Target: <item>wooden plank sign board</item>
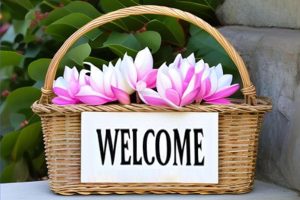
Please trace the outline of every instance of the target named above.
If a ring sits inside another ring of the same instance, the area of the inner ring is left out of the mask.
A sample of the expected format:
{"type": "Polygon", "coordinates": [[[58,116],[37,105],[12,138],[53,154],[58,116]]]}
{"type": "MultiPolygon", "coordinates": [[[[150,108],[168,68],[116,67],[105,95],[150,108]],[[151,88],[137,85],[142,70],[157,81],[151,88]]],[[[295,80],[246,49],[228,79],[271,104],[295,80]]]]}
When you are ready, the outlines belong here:
{"type": "Polygon", "coordinates": [[[197,183],[209,183],[214,184],[218,183],[218,113],[176,112],[83,112],[81,116],[81,182],[86,183],[197,183]]]}

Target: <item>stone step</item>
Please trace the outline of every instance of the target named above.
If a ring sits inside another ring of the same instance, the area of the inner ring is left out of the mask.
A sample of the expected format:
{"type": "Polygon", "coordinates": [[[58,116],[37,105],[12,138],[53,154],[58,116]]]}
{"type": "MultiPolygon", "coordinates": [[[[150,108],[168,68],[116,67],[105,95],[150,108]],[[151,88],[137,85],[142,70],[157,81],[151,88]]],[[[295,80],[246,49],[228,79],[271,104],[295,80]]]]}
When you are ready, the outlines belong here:
{"type": "Polygon", "coordinates": [[[86,200],[90,199],[113,200],[125,200],[129,199],[136,200],[150,199],[173,200],[181,199],[192,200],[270,200],[299,200],[299,195],[294,191],[284,188],[268,183],[260,181],[256,181],[254,190],[250,193],[237,195],[176,195],[112,195],[95,195],[85,196],[79,195],[71,196],[63,196],[52,193],[49,189],[47,181],[36,181],[38,182],[17,183],[1,184],[0,187],[1,194],[0,199],[7,200],[49,200],[56,200],[70,199],[75,200],[79,199],[86,200]]]}
{"type": "Polygon", "coordinates": [[[273,99],[273,111],[266,116],[265,120],[260,138],[258,166],[258,176],[272,181],[278,184],[293,188],[300,191],[300,109],[300,30],[295,30],[272,28],[254,28],[238,26],[226,26],[219,29],[240,53],[249,69],[252,80],[256,86],[258,95],[267,96],[273,99]]]}
{"type": "Polygon", "coordinates": [[[296,28],[300,28],[300,0],[225,0],[222,6],[221,5],[217,12],[218,17],[223,24],[228,25],[243,25],[254,26],[277,27],[296,28]]]}

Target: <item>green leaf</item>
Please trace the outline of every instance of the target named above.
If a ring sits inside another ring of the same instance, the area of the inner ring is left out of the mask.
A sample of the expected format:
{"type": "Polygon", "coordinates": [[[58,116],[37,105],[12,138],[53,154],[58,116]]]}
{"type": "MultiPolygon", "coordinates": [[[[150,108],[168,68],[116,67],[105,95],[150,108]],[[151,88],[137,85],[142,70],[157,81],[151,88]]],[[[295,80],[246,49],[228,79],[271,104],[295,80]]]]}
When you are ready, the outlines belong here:
{"type": "MultiPolygon", "coordinates": [[[[207,5],[213,9],[214,10],[216,10],[218,6],[222,4],[224,1],[225,0],[204,0],[207,4],[207,5]]],[[[198,0],[194,0],[196,1],[198,0]]]]}
{"type": "Polygon", "coordinates": [[[212,21],[216,20],[216,15],[215,17],[214,10],[205,2],[206,3],[201,3],[189,1],[176,1],[173,6],[180,9],[191,13],[197,15],[197,16],[202,18],[205,20],[212,21]]]}
{"type": "Polygon", "coordinates": [[[27,12],[32,8],[33,8],[33,5],[30,0],[2,0],[2,2],[9,10],[13,19],[23,19],[27,12]]]}
{"type": "Polygon", "coordinates": [[[0,68],[6,67],[9,66],[20,66],[20,62],[21,63],[23,59],[23,55],[20,54],[16,52],[12,51],[4,51],[0,50],[0,68]]]}
{"type": "Polygon", "coordinates": [[[91,4],[87,2],[81,1],[72,1],[67,5],[63,8],[65,9],[71,13],[80,13],[84,14],[93,19],[98,17],[102,14],[91,4]]]}
{"type": "Polygon", "coordinates": [[[12,76],[14,72],[14,68],[16,67],[12,66],[7,66],[5,67],[0,67],[0,81],[6,80],[10,80],[10,79],[12,76]]]}
{"type": "Polygon", "coordinates": [[[54,22],[62,18],[63,17],[73,13],[80,13],[92,19],[99,17],[101,14],[98,10],[89,3],[82,1],[75,1],[71,2],[65,6],[64,7],[55,9],[49,13],[48,17],[41,21],[42,24],[45,25],[49,25],[54,22]]]}
{"type": "Polygon", "coordinates": [[[102,67],[103,64],[107,64],[109,63],[105,60],[99,58],[88,56],[90,57],[88,57],[83,61],[86,62],[90,62],[92,63],[99,68],[103,68],[102,67]]]}
{"type": "Polygon", "coordinates": [[[43,168],[45,164],[45,155],[43,151],[37,156],[37,157],[32,160],[32,164],[34,171],[38,172],[45,169],[43,169],[43,168]]]}
{"type": "Polygon", "coordinates": [[[164,1],[160,0],[143,0],[143,4],[150,5],[161,5],[170,6],[174,4],[174,0],[162,0],[164,1]]]}
{"type": "Polygon", "coordinates": [[[157,68],[159,67],[165,62],[169,63],[174,60],[173,50],[171,46],[169,45],[165,45],[157,51],[153,56],[154,56],[154,61],[155,61],[154,65],[156,69],[157,68]]]}
{"type": "Polygon", "coordinates": [[[0,182],[11,182],[26,181],[29,177],[29,170],[27,165],[24,159],[20,159],[19,161],[15,162],[12,163],[6,166],[2,172],[0,178],[0,182]]]}
{"type": "Polygon", "coordinates": [[[117,0],[101,0],[99,3],[100,6],[105,13],[106,13],[117,10],[121,8],[124,8],[125,6],[117,0]]]}
{"type": "Polygon", "coordinates": [[[10,116],[10,122],[14,129],[17,130],[19,129],[21,124],[26,118],[27,117],[23,114],[16,113],[12,113],[10,116]]]}
{"type": "Polygon", "coordinates": [[[41,58],[39,59],[34,61],[29,64],[28,69],[28,73],[30,77],[31,78],[36,81],[40,81],[43,82],[45,78],[48,67],[51,61],[51,59],[45,58],[41,58]]]}
{"type": "Polygon", "coordinates": [[[154,31],[148,31],[144,32],[135,34],[135,36],[139,42],[140,42],[143,47],[149,47],[152,51],[152,53],[154,53],[158,51],[161,45],[161,38],[160,34],[154,31]]]}
{"type": "MultiPolygon", "coordinates": [[[[141,16],[130,16],[114,22],[114,24],[116,24],[120,25],[121,22],[123,28],[125,28],[125,31],[129,32],[130,31],[135,31],[142,28],[148,20],[145,16],[139,15],[141,16]]],[[[135,6],[139,4],[138,3],[132,0],[101,0],[99,3],[100,6],[105,13],[111,12],[119,9],[131,6],[135,6]]]]}
{"type": "Polygon", "coordinates": [[[77,64],[78,66],[82,66],[83,63],[85,59],[89,56],[91,52],[91,48],[88,43],[83,43],[85,44],[82,44],[72,48],[66,55],[62,62],[61,66],[63,66],[67,65],[68,61],[70,61],[70,60],[77,64]]]}
{"type": "Polygon", "coordinates": [[[16,160],[17,160],[22,157],[25,152],[31,150],[35,148],[42,136],[41,133],[41,126],[40,122],[36,122],[27,126],[21,130],[18,138],[14,147],[12,154],[13,159],[16,160]]]}
{"type": "Polygon", "coordinates": [[[151,30],[156,31],[161,35],[163,41],[166,41],[170,43],[181,47],[185,45],[185,36],[182,27],[176,19],[168,17],[164,17],[159,20],[155,19],[150,21],[147,25],[147,30],[151,30]]]}
{"type": "Polygon", "coordinates": [[[186,53],[188,54],[192,52],[195,52],[197,58],[201,58],[211,66],[215,66],[220,63],[222,64],[225,73],[228,73],[233,74],[234,77],[238,76],[238,72],[236,67],[222,46],[210,35],[205,31],[194,26],[191,26],[190,30],[191,36],[188,42],[187,47],[188,51],[186,53]]]}
{"type": "Polygon", "coordinates": [[[32,87],[21,87],[11,92],[4,102],[0,107],[0,132],[13,130],[13,127],[10,122],[10,118],[13,113],[19,113],[23,114],[27,116],[31,114],[32,114],[31,108],[30,108],[34,101],[38,100],[40,96],[40,90],[36,88],[32,87]]]}
{"type": "Polygon", "coordinates": [[[103,47],[107,47],[113,51],[114,53],[120,57],[121,57],[127,52],[129,56],[134,56],[138,51],[142,49],[142,48],[139,42],[133,34],[129,34],[119,33],[113,32],[109,37],[107,41],[105,43],[104,41],[103,47]]]}
{"type": "MultiPolygon", "coordinates": [[[[64,40],[67,38],[74,32],[93,19],[89,17],[80,13],[73,13],[66,16],[65,16],[49,25],[46,30],[46,32],[56,38],[61,39],[59,40],[64,40]]],[[[102,32],[98,29],[95,29],[86,34],[86,35],[89,39],[93,40],[97,38],[102,32]]]]}
{"type": "Polygon", "coordinates": [[[9,159],[9,157],[10,157],[15,144],[20,133],[19,131],[15,131],[7,133],[3,136],[3,137],[0,143],[0,154],[3,159],[9,159]]]}
{"type": "Polygon", "coordinates": [[[13,20],[13,26],[16,34],[22,34],[23,36],[26,35],[27,30],[28,31],[31,21],[32,20],[13,20]]]}

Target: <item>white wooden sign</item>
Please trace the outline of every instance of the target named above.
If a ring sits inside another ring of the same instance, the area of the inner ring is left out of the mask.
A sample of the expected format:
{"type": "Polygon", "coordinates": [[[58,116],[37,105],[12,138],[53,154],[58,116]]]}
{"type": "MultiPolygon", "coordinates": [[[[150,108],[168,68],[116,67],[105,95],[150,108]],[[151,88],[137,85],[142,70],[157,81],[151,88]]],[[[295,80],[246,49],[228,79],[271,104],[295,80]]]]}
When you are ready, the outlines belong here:
{"type": "Polygon", "coordinates": [[[218,183],[218,113],[174,112],[144,112],[83,112],[81,116],[81,182],[86,183],[111,183],[115,182],[122,183],[157,183],[161,182],[170,183],[218,183]]]}

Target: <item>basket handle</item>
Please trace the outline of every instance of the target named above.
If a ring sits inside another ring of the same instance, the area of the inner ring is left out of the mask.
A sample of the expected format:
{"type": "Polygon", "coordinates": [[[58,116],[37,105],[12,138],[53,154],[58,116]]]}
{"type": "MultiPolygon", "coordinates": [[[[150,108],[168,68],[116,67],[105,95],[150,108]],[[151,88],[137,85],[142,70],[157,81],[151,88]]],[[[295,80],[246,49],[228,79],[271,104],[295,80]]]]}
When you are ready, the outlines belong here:
{"type": "Polygon", "coordinates": [[[79,29],[70,36],[64,43],[56,53],[50,63],[45,79],[44,87],[41,89],[42,93],[40,100],[40,103],[50,103],[53,95],[52,90],[53,84],[58,66],[63,57],[67,52],[70,47],[82,36],[93,29],[105,24],[113,21],[119,19],[134,15],[151,14],[163,15],[168,16],[175,17],[184,20],[193,24],[208,32],[211,36],[215,38],[218,43],[222,46],[237,67],[241,77],[243,85],[242,93],[244,94],[245,102],[250,105],[256,105],[256,92],[255,87],[252,83],[250,79],[249,74],[246,67],[244,62],[241,57],[236,51],[232,45],[222,36],[220,32],[203,20],[190,13],[182,11],[178,9],[161,6],[147,5],[141,6],[134,6],[121,9],[105,14],[91,21],[79,29]]]}

